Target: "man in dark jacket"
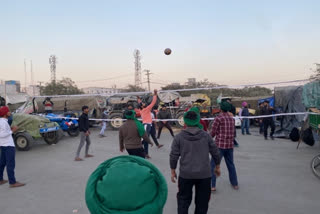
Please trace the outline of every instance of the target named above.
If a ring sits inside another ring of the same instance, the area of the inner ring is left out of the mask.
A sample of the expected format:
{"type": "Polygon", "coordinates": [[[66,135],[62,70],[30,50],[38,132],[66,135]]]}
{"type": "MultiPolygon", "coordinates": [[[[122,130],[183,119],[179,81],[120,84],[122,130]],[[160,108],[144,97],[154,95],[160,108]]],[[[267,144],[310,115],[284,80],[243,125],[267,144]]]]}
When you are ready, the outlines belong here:
{"type": "MultiPolygon", "coordinates": [[[[268,138],[268,131],[269,125],[271,128],[270,137],[273,141],[274,140],[273,133],[274,135],[275,127],[274,121],[272,117],[267,117],[262,119],[264,128],[264,136],[266,141],[268,138]]],[[[265,99],[263,108],[261,110],[261,115],[271,115],[276,111],[269,105],[269,101],[265,99]]]]}
{"type": "Polygon", "coordinates": [[[81,150],[85,142],[86,142],[85,155],[86,159],[87,158],[93,157],[93,155],[89,154],[89,147],[91,143],[90,139],[89,120],[88,116],[89,108],[88,106],[83,106],[82,109],[83,113],[82,114],[79,118],[79,122],[80,138],[80,143],[77,150],[75,161],[80,161],[84,160],[79,157],[80,155],[81,150]]]}
{"type": "Polygon", "coordinates": [[[172,183],[175,183],[177,178],[176,169],[178,161],[180,160],[180,169],[178,183],[179,191],[177,195],[178,207],[178,214],[188,214],[188,209],[192,200],[192,191],[194,185],[196,194],[195,199],[195,214],[206,214],[208,210],[208,205],[211,193],[211,169],[209,157],[210,153],[216,165],[215,172],[219,177],[220,173],[220,158],[218,149],[209,134],[201,129],[200,120],[200,114],[192,109],[184,114],[184,121],[187,126],[188,127],[175,136],[171,148],[170,158],[171,176],[172,183]]]}
{"type": "MultiPolygon", "coordinates": [[[[169,130],[172,137],[174,137],[174,134],[172,129],[169,123],[169,121],[161,121],[159,122],[158,137],[157,137],[159,140],[161,133],[161,132],[164,126],[169,130]]],[[[165,105],[162,105],[161,109],[158,114],[157,118],[160,119],[164,119],[162,120],[169,119],[170,119],[170,114],[167,110],[165,105]]]]}
{"type": "Polygon", "coordinates": [[[153,144],[150,140],[144,128],[142,123],[136,119],[134,110],[126,110],[124,114],[127,120],[126,121],[120,128],[119,133],[119,139],[120,151],[122,152],[126,149],[129,155],[139,156],[140,157],[145,158],[146,154],[144,148],[142,147],[141,138],[145,141],[152,146],[153,146],[153,144]]]}
{"type": "MultiPolygon", "coordinates": [[[[259,132],[261,135],[264,134],[263,120],[259,118],[258,120],[259,122],[259,132]]],[[[260,116],[262,112],[263,106],[264,108],[264,104],[265,103],[261,102],[259,104],[259,111],[257,111],[257,115],[260,116]]]]}

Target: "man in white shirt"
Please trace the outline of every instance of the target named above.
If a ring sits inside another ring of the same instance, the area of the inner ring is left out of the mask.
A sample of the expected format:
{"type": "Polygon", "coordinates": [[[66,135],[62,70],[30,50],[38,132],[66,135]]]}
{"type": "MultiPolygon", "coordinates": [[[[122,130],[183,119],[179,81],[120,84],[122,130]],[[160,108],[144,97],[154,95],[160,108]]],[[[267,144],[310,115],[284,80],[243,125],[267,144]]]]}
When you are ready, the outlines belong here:
{"type": "Polygon", "coordinates": [[[3,175],[5,167],[7,168],[7,172],[10,186],[11,188],[24,186],[25,184],[20,183],[16,181],[14,173],[15,163],[15,145],[13,140],[12,133],[16,132],[18,128],[19,127],[12,127],[11,129],[8,123],[8,119],[11,115],[11,113],[8,107],[4,106],[0,108],[0,146],[1,150],[0,165],[0,185],[7,183],[8,181],[3,179],[3,175]]]}

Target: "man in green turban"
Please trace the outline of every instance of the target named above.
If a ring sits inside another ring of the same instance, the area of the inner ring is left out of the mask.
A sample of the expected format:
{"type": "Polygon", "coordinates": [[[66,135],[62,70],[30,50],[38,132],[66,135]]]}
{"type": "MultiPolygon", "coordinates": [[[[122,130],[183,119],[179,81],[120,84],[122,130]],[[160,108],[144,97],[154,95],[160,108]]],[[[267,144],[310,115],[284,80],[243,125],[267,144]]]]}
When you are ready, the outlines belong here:
{"type": "Polygon", "coordinates": [[[125,117],[127,120],[120,128],[119,133],[119,137],[120,151],[123,152],[125,148],[129,154],[129,155],[133,155],[145,158],[146,154],[142,146],[141,137],[153,147],[153,143],[152,143],[147,135],[142,123],[136,119],[134,110],[128,110],[126,111],[125,112],[125,117]]]}
{"type": "Polygon", "coordinates": [[[91,214],[162,214],[164,205],[166,204],[168,190],[166,180],[158,169],[152,164],[144,159],[134,156],[120,156],[108,160],[99,165],[97,169],[90,175],[87,185],[85,195],[87,206],[91,214]]]}
{"type": "Polygon", "coordinates": [[[174,138],[171,148],[170,156],[171,178],[172,182],[175,183],[177,178],[176,169],[178,161],[180,160],[180,169],[178,183],[179,191],[177,195],[178,207],[178,214],[187,214],[192,200],[192,191],[194,185],[196,194],[195,199],[195,214],[206,214],[208,210],[208,206],[211,193],[211,169],[209,155],[210,153],[217,167],[215,171],[217,175],[220,175],[220,166],[219,168],[220,160],[219,151],[217,147],[214,143],[211,136],[206,131],[202,130],[202,127],[200,123],[200,116],[198,108],[192,108],[184,114],[184,121],[187,126],[187,128],[183,130],[177,135],[174,138]]]}

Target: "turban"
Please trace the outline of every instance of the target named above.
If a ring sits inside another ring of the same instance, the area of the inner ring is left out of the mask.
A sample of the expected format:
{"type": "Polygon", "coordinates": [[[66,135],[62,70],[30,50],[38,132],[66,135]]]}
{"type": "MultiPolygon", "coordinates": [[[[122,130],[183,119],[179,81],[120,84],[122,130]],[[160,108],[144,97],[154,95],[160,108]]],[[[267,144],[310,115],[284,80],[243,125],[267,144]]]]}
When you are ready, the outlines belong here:
{"type": "Polygon", "coordinates": [[[108,160],[99,165],[97,169],[90,176],[87,184],[85,196],[86,200],[86,203],[91,214],[162,214],[164,205],[166,204],[168,190],[166,181],[162,174],[154,165],[142,158],[134,156],[120,156],[108,160]]]}
{"type": "Polygon", "coordinates": [[[8,107],[6,106],[4,106],[0,108],[0,117],[4,117],[6,115],[8,115],[6,114],[10,111],[8,107]]]}
{"type": "Polygon", "coordinates": [[[247,102],[243,102],[242,105],[242,107],[245,107],[249,104],[247,102]]]}
{"type": "Polygon", "coordinates": [[[231,109],[231,104],[225,101],[223,101],[220,106],[221,110],[222,110],[226,112],[230,111],[231,109]]]}
{"type": "Polygon", "coordinates": [[[189,112],[184,113],[184,121],[187,126],[196,127],[201,128],[199,129],[203,129],[203,127],[200,123],[200,112],[199,108],[195,107],[194,107],[192,108],[188,111],[189,112]],[[194,118],[190,113],[190,112],[194,112],[194,118]]]}

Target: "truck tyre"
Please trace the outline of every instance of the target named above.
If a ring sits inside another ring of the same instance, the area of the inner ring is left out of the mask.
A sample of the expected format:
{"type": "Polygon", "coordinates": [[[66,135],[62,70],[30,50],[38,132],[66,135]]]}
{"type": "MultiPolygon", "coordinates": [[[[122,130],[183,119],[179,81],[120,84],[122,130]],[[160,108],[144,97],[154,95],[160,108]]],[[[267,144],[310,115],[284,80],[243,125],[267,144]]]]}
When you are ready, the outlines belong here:
{"type": "Polygon", "coordinates": [[[183,117],[185,112],[180,112],[176,115],[176,119],[178,119],[178,121],[176,121],[176,123],[177,127],[182,128],[183,128],[185,124],[184,123],[183,117]]]}
{"type": "Polygon", "coordinates": [[[111,113],[111,116],[110,114],[109,118],[114,120],[115,121],[110,121],[110,124],[112,128],[116,130],[120,128],[123,124],[125,122],[121,119],[123,119],[123,114],[121,113],[111,113]]]}
{"type": "Polygon", "coordinates": [[[14,140],[16,146],[19,151],[28,151],[31,147],[34,141],[33,137],[28,133],[26,132],[22,132],[17,134],[16,133],[14,140]]]}
{"type": "Polygon", "coordinates": [[[70,127],[69,128],[67,132],[69,135],[70,136],[74,137],[78,136],[80,132],[78,127],[72,126],[70,127]]]}
{"type": "Polygon", "coordinates": [[[59,140],[59,136],[58,131],[54,131],[56,132],[50,132],[45,134],[43,137],[45,141],[48,145],[55,144],[57,144],[59,140]]]}

